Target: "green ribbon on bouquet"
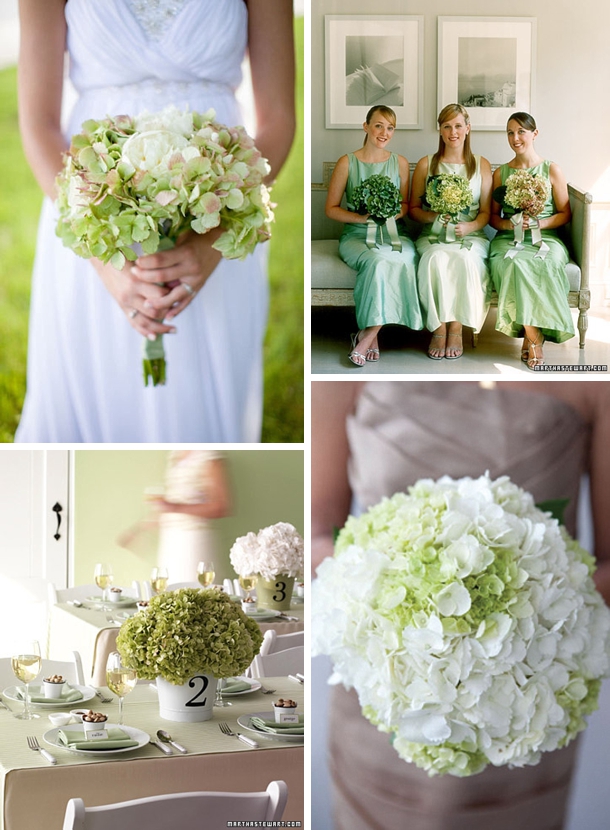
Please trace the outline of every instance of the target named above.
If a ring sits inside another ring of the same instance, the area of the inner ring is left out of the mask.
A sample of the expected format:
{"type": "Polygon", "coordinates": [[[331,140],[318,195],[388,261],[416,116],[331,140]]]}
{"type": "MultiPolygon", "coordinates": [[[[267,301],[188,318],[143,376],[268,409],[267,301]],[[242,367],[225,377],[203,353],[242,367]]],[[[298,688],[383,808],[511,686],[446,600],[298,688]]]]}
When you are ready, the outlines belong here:
{"type": "MultiPolygon", "coordinates": [[[[513,247],[508,249],[504,258],[512,259],[516,256],[517,252],[525,249],[523,244],[525,232],[523,225],[523,213],[519,212],[510,217],[510,220],[513,225],[513,247]]],[[[530,220],[530,226],[532,237],[532,244],[539,248],[534,258],[539,258],[544,260],[550,249],[548,245],[543,241],[538,220],[532,217],[530,220]]]]}
{"type": "MultiPolygon", "coordinates": [[[[444,220],[440,214],[435,218],[429,240],[433,243],[438,243],[442,242],[451,243],[458,241],[455,233],[455,229],[457,222],[451,222],[451,220],[444,220]],[[440,238],[444,235],[444,239],[440,238]]],[[[466,237],[461,238],[461,246],[469,250],[472,248],[472,241],[466,237]]],[[[457,221],[467,218],[468,214],[458,214],[457,221]]]]}
{"type": "Polygon", "coordinates": [[[399,238],[397,226],[395,217],[391,217],[382,222],[379,222],[372,218],[368,219],[366,224],[367,228],[366,233],[366,244],[369,249],[377,248],[376,240],[377,234],[378,227],[381,234],[382,243],[383,241],[383,227],[385,226],[387,229],[391,245],[393,251],[402,252],[402,244],[399,238]]]}

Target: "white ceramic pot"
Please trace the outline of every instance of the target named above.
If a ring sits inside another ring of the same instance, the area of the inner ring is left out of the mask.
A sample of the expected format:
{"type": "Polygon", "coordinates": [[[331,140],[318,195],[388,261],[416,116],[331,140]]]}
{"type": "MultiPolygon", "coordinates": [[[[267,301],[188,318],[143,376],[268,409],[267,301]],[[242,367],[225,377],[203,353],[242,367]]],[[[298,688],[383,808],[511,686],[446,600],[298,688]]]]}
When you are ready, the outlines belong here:
{"type": "Polygon", "coordinates": [[[122,597],[122,591],[118,590],[111,589],[108,593],[109,600],[112,602],[116,602],[117,603],[121,601],[122,597]]]}
{"type": "Polygon", "coordinates": [[[161,677],[157,677],[156,682],[158,692],[160,712],[160,718],[167,720],[181,722],[197,722],[212,719],[217,680],[214,676],[201,673],[192,676],[185,684],[179,685],[172,684],[161,677]]]}
{"type": "Polygon", "coordinates": [[[61,698],[62,693],[65,687],[65,681],[61,683],[55,683],[44,680],[43,681],[44,694],[46,698],[55,699],[61,698]]]}

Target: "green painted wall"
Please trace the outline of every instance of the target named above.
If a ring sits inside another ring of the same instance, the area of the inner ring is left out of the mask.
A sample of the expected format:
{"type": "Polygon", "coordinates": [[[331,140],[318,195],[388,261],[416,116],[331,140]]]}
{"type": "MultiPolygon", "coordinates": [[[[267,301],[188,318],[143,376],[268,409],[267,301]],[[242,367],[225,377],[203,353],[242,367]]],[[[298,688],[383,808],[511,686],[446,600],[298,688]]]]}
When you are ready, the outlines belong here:
{"type": "MultiPolygon", "coordinates": [[[[133,579],[146,580],[156,560],[157,532],[149,529],[139,535],[129,551],[118,545],[116,540],[120,534],[147,514],[143,493],[145,488],[163,483],[167,452],[152,450],[104,450],[74,450],[74,560],[72,584],[93,583],[93,570],[97,561],[109,561],[113,568],[115,585],[129,585],[133,579]]],[[[225,452],[233,497],[233,515],[215,521],[222,555],[216,563],[218,581],[234,575],[229,558],[229,549],[237,537],[279,521],[290,522],[304,534],[304,458],[301,450],[234,450],[225,452]]]]}

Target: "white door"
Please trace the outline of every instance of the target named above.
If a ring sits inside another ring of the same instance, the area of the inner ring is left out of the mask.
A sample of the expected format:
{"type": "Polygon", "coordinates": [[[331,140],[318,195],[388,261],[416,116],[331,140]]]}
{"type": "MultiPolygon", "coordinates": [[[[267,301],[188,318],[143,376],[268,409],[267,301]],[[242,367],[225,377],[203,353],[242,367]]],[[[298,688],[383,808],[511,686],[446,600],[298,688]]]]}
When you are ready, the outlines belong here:
{"type": "Polygon", "coordinates": [[[0,656],[8,656],[21,638],[38,638],[44,654],[46,650],[46,618],[47,582],[55,582],[59,587],[67,584],[69,540],[69,493],[70,487],[69,450],[21,450],[0,450],[0,656]]]}

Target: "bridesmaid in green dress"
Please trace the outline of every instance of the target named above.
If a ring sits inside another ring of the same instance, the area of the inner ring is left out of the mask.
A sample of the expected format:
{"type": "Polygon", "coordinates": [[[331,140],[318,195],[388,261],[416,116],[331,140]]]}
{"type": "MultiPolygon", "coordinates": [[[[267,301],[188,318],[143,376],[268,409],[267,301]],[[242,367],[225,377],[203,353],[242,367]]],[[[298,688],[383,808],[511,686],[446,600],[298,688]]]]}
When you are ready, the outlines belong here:
{"type": "Polygon", "coordinates": [[[370,109],[363,125],[365,137],[363,146],[355,152],[342,156],[336,164],[329,186],[325,214],[330,218],[344,223],[345,227],[340,240],[339,253],[342,259],[357,272],[354,294],[358,331],[352,338],[352,349],[348,358],[356,365],[362,367],[365,363],[379,361],[378,332],[384,324],[399,324],[414,329],[422,329],[423,325],[416,285],[416,253],[414,244],[399,223],[398,230],[402,251],[393,250],[386,238],[387,230],[383,228],[383,242],[377,237],[377,247],[369,248],[366,243],[367,220],[369,216],[356,213],[351,202],[353,191],[362,181],[376,174],[388,176],[400,190],[402,197],[402,207],[396,218],[402,218],[407,212],[409,177],[409,164],[405,158],[389,151],[387,147],[395,132],[396,118],[394,111],[380,104],[370,109]],[[340,206],[345,193],[347,209],[340,206]]]}
{"type": "Polygon", "coordinates": [[[484,230],[489,221],[492,177],[490,164],[484,157],[473,155],[470,146],[470,120],[467,110],[459,104],[447,104],[438,115],[439,147],[436,154],[421,158],[414,172],[409,211],[411,218],[424,226],[416,243],[420,259],[417,276],[420,299],[424,311],[425,325],[432,333],[427,355],[433,359],[458,359],[463,353],[462,326],[466,325],[478,333],[483,325],[489,308],[490,280],[487,262],[489,242],[484,230]],[[468,180],[473,201],[455,225],[455,240],[447,241],[443,234],[436,237],[438,214],[428,208],[424,201],[428,179],[438,174],[457,174],[468,180]]]}
{"type": "Polygon", "coordinates": [[[548,249],[544,258],[527,233],[531,220],[524,214],[523,223],[525,238],[519,251],[511,258],[507,256],[513,246],[514,232],[510,216],[514,213],[492,200],[491,224],[498,232],[491,244],[490,259],[492,279],[498,294],[498,309],[496,329],[511,337],[524,337],[521,358],[531,370],[544,363],[542,347],[545,340],[561,343],[574,336],[574,327],[568,303],[569,284],[565,269],[569,259],[567,250],[559,237],[559,228],[570,221],[571,212],[565,178],[556,164],[539,156],[533,145],[538,132],[534,118],[526,112],[516,112],[509,118],[507,126],[508,143],[515,154],[514,159],[495,170],[493,183],[494,188],[504,185],[514,170],[525,170],[547,179],[550,184],[549,195],[541,214],[537,217],[543,242],[548,249]]]}

